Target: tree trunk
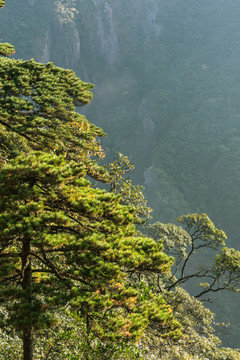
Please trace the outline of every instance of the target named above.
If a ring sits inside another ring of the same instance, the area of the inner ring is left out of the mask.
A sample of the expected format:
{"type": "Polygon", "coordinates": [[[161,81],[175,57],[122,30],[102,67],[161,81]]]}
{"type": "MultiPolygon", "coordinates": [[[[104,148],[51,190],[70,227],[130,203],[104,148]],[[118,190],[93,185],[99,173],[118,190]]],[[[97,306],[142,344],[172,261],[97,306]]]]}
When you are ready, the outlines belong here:
{"type": "Polygon", "coordinates": [[[32,272],[31,267],[30,244],[30,239],[23,239],[22,256],[22,288],[24,291],[24,295],[23,300],[26,307],[25,316],[27,316],[27,319],[22,319],[24,320],[23,333],[23,360],[33,360],[33,345],[32,322],[31,306],[32,300],[32,272]]]}
{"type": "Polygon", "coordinates": [[[33,341],[32,330],[31,326],[27,326],[27,327],[23,329],[23,360],[32,360],[33,358],[33,341]]]}

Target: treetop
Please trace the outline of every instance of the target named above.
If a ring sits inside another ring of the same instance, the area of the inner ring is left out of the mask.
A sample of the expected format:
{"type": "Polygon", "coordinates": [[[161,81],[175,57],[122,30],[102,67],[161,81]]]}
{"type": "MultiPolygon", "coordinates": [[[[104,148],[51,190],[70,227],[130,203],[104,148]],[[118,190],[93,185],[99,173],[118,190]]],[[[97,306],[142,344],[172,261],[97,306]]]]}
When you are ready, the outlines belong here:
{"type": "Polygon", "coordinates": [[[0,43],[0,55],[4,56],[8,56],[14,54],[15,52],[14,46],[8,43],[0,43]]]}

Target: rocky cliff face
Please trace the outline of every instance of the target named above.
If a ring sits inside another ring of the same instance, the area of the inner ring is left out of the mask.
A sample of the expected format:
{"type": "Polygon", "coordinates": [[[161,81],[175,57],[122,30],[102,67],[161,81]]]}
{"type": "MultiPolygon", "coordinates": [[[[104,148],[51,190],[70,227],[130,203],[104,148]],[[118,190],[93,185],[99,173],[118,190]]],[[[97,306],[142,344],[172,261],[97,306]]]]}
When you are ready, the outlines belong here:
{"type": "Polygon", "coordinates": [[[130,0],[127,5],[120,2],[99,0],[77,1],[71,0],[67,1],[27,0],[21,4],[15,0],[7,4],[0,16],[2,29],[4,37],[14,38],[17,50],[17,57],[33,57],[37,60],[52,61],[77,69],[84,65],[92,66],[88,56],[94,57],[104,63],[110,65],[112,69],[123,62],[127,54],[131,56],[139,46],[146,51],[152,38],[160,35],[161,27],[157,19],[159,11],[159,2],[145,0],[137,2],[130,0]],[[23,44],[24,40],[31,43],[31,47],[26,48],[23,44]],[[83,51],[81,62],[80,59],[81,47],[83,51]],[[81,44],[80,38],[83,38],[83,44],[81,44]]]}

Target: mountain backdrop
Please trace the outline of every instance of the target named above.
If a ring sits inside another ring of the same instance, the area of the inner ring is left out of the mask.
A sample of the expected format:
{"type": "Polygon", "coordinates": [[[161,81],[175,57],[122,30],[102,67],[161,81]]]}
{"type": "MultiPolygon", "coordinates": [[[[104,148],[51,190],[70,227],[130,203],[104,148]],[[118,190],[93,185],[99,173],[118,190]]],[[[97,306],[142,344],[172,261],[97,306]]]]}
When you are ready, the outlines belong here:
{"type": "MultiPolygon", "coordinates": [[[[26,59],[32,58],[44,63],[52,61],[57,65],[73,69],[81,79],[95,84],[95,96],[91,106],[83,110],[90,121],[103,128],[108,135],[104,146],[112,152],[119,151],[134,161],[135,166],[134,181],[145,186],[145,192],[153,211],[154,218],[163,222],[172,222],[181,214],[193,212],[206,212],[218,227],[222,228],[228,235],[228,246],[240,249],[240,64],[240,2],[236,0],[168,0],[107,0],[9,0],[0,15],[1,31],[1,41],[12,43],[16,49],[15,57],[26,59]]],[[[229,346],[237,346],[239,314],[237,296],[228,297],[217,306],[225,315],[222,320],[233,322],[233,329],[225,334],[224,339],[229,346]]]]}

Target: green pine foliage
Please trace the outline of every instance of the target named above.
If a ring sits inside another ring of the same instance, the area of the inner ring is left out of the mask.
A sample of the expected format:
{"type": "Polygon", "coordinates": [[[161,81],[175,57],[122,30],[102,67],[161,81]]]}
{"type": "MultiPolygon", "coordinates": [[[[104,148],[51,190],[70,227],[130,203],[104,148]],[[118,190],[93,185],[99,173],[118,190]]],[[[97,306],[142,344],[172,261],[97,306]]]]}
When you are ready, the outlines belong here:
{"type": "Polygon", "coordinates": [[[1,168],[0,175],[1,212],[0,219],[1,245],[1,297],[7,300],[6,307],[9,315],[5,322],[19,331],[31,320],[31,326],[36,329],[40,329],[51,324],[50,310],[68,304],[79,321],[85,320],[88,347],[98,339],[104,342],[135,340],[140,338],[146,328],[151,321],[159,323],[164,335],[177,335],[178,323],[173,320],[171,309],[161,297],[157,297],[145,288],[131,287],[127,282],[126,271],[133,273],[141,271],[160,273],[168,271],[172,260],[163,253],[163,247],[151,239],[135,237],[135,229],[133,224],[134,210],[119,204],[120,197],[102,190],[92,188],[90,182],[84,178],[87,170],[84,163],[68,162],[61,156],[38,152],[27,156],[22,154],[1,168]],[[25,248],[23,243],[28,243],[28,256],[31,261],[31,298],[22,285],[24,274],[23,260],[25,248]]]}
{"type": "MultiPolygon", "coordinates": [[[[98,165],[97,160],[105,156],[97,137],[105,135],[102,130],[88,122],[85,117],[76,112],[75,107],[89,103],[92,98],[92,84],[84,83],[70,70],[65,70],[50,63],[43,65],[32,60],[28,61],[10,59],[2,57],[0,61],[0,135],[1,139],[0,154],[1,165],[0,170],[0,295],[2,306],[1,327],[4,334],[12,332],[14,346],[19,344],[19,335],[22,339],[23,360],[32,360],[37,352],[34,348],[34,343],[41,343],[42,337],[47,338],[46,329],[57,329],[60,313],[65,313],[71,321],[70,328],[79,345],[78,359],[106,358],[120,356],[137,356],[138,350],[135,346],[151,323],[158,328],[159,337],[176,338],[180,335],[180,323],[173,318],[172,310],[162,296],[156,294],[142,281],[131,283],[128,275],[137,276],[140,272],[160,275],[169,271],[174,260],[164,253],[162,244],[138,234],[135,227],[138,216],[133,206],[129,206],[129,201],[121,201],[121,196],[93,186],[89,178],[111,183],[111,172],[98,165]]],[[[60,316],[62,322],[65,316],[60,316]]]]}
{"type": "Polygon", "coordinates": [[[184,359],[189,360],[240,360],[240,350],[221,347],[221,342],[218,336],[216,336],[216,325],[220,330],[223,324],[216,324],[215,320],[215,316],[204,304],[194,297],[181,287],[177,287],[175,291],[165,291],[164,294],[165,298],[171,305],[174,310],[174,316],[181,322],[183,335],[180,340],[168,339],[165,340],[155,337],[153,331],[146,333],[142,340],[143,343],[146,350],[146,359],[160,360],[180,360],[184,359]]]}
{"type": "Polygon", "coordinates": [[[102,130],[88,122],[84,116],[77,113],[74,107],[89,103],[92,98],[92,84],[82,82],[72,71],[59,68],[50,63],[45,65],[37,63],[33,60],[27,61],[0,58],[0,105],[1,109],[0,122],[2,129],[2,162],[13,157],[28,149],[49,151],[56,154],[64,154],[70,159],[85,161],[88,171],[88,175],[103,179],[106,174],[103,168],[98,167],[92,157],[102,158],[104,156],[102,148],[96,137],[105,135],[102,130]],[[15,146],[17,139],[19,145],[15,146]]]}
{"type": "Polygon", "coordinates": [[[137,185],[133,185],[132,181],[126,177],[134,168],[133,164],[131,162],[128,157],[118,153],[116,159],[108,164],[106,167],[109,172],[110,178],[110,192],[120,195],[121,199],[121,204],[133,206],[136,211],[135,216],[135,222],[139,224],[143,224],[151,218],[151,208],[147,206],[147,201],[145,198],[143,193],[144,187],[137,185]]]}
{"type": "Polygon", "coordinates": [[[15,51],[14,47],[11,44],[7,43],[1,43],[0,46],[0,55],[7,56],[12,55],[15,51]]]}

